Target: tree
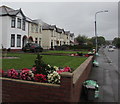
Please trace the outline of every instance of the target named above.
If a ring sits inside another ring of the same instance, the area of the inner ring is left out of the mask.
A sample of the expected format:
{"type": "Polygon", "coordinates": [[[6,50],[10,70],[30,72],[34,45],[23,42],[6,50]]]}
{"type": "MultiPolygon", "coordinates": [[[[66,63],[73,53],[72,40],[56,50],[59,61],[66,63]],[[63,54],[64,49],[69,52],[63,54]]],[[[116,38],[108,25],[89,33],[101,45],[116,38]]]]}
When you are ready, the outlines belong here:
{"type": "MultiPolygon", "coordinates": [[[[98,38],[97,36],[97,42],[98,46],[105,45],[106,43],[106,41],[104,37],[103,36],[99,36],[98,38]]],[[[96,37],[92,37],[91,40],[91,41],[95,46],[96,42],[96,37]]]]}
{"type": "Polygon", "coordinates": [[[87,42],[87,37],[84,35],[79,35],[76,37],[76,41],[80,44],[78,45],[82,45],[87,42]]]}
{"type": "Polygon", "coordinates": [[[113,44],[118,48],[120,48],[120,38],[118,37],[117,37],[113,39],[112,44],[113,44]]]}

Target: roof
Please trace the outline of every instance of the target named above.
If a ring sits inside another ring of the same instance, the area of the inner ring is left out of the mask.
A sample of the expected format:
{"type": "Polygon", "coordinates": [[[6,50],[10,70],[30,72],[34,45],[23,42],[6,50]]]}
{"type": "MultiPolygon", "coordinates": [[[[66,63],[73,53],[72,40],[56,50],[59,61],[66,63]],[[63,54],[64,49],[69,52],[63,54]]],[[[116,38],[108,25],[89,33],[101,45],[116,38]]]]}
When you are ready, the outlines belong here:
{"type": "Polygon", "coordinates": [[[32,21],[38,24],[41,24],[42,25],[42,29],[45,30],[49,30],[50,29],[50,25],[44,22],[40,19],[37,19],[32,21]]]}
{"type": "Polygon", "coordinates": [[[65,31],[65,33],[67,36],[70,32],[71,31],[65,31]]]}
{"type": "Polygon", "coordinates": [[[0,7],[0,16],[7,16],[7,15],[11,16],[15,16],[19,13],[21,13],[23,16],[24,17],[26,18],[21,9],[15,10],[9,7],[3,5],[3,6],[0,7]]]}
{"type": "Polygon", "coordinates": [[[56,27],[56,32],[61,33],[62,33],[63,29],[57,28],[56,27]]]}
{"type": "Polygon", "coordinates": [[[70,33],[70,36],[73,37],[74,35],[74,33],[70,33]]]}

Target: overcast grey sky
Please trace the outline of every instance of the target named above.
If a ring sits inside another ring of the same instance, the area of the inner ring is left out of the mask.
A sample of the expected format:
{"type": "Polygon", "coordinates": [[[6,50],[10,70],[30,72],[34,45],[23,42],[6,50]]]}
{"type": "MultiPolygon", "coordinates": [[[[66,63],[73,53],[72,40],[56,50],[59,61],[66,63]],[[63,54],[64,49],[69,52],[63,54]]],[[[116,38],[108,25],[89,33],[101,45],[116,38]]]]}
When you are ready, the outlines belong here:
{"type": "Polygon", "coordinates": [[[115,37],[118,36],[118,3],[116,2],[2,2],[2,6],[3,4],[10,7],[14,9],[18,9],[21,8],[25,15],[30,18],[33,19],[41,19],[45,22],[49,24],[54,24],[61,28],[63,28],[72,32],[77,36],[78,34],[85,35],[89,37],[93,37],[95,35],[94,33],[94,29],[95,13],[102,10],[107,10],[110,12],[106,13],[101,13],[97,14],[97,32],[98,36],[104,36],[107,40],[111,40],[115,37]]]}

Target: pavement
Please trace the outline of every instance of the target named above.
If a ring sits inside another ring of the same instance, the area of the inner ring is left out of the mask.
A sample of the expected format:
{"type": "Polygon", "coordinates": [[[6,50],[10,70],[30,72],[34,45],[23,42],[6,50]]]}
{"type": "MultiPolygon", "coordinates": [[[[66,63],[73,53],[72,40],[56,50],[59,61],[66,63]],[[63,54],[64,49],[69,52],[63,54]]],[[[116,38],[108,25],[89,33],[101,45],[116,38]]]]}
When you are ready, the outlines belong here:
{"type": "MultiPolygon", "coordinates": [[[[99,67],[93,67],[92,71],[91,71],[88,79],[94,80],[98,80],[97,81],[99,85],[99,97],[91,102],[113,102],[117,104],[118,104],[118,80],[119,80],[118,77],[118,76],[120,73],[118,73],[118,69],[112,65],[112,63],[107,56],[104,51],[105,50],[101,48],[98,53],[99,53],[100,56],[97,56],[95,60],[97,60],[99,63],[99,67]]],[[[82,97],[81,103],[82,102],[90,102],[88,101],[82,97]]]]}

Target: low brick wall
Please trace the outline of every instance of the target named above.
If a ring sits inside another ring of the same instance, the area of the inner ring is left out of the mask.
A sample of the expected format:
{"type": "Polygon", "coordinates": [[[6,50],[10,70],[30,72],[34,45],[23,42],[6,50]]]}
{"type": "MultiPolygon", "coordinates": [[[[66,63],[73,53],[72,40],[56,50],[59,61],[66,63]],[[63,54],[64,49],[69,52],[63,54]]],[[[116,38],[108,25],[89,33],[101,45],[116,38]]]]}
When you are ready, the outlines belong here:
{"type": "Polygon", "coordinates": [[[66,72],[61,74],[61,81],[60,85],[54,84],[42,83],[26,81],[13,79],[5,78],[0,78],[2,81],[2,102],[78,102],[80,101],[80,97],[82,85],[82,82],[87,79],[87,78],[92,67],[92,62],[93,56],[91,56],[82,64],[72,73],[66,72]]]}

